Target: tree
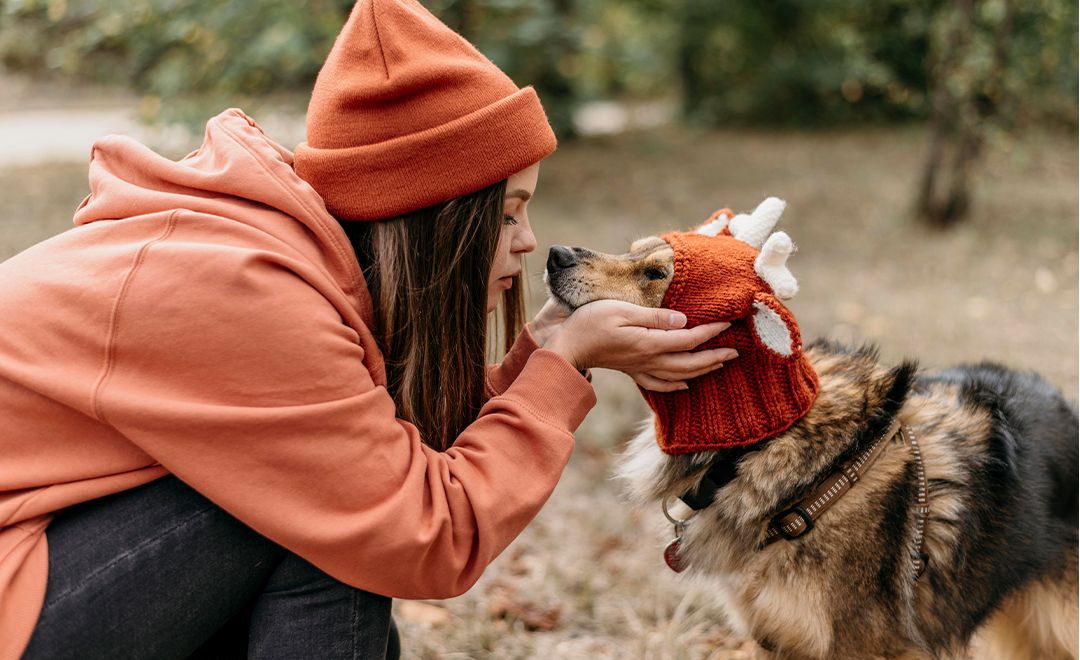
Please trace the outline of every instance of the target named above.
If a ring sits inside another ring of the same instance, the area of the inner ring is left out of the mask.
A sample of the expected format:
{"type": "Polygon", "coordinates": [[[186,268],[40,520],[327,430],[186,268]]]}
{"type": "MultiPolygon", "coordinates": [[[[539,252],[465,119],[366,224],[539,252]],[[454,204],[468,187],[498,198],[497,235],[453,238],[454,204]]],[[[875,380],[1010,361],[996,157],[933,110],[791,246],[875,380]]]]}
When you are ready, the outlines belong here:
{"type": "Polygon", "coordinates": [[[976,0],[954,0],[954,8],[949,17],[940,55],[933,76],[928,155],[920,183],[917,204],[918,215],[932,226],[943,228],[960,221],[970,209],[973,173],[983,146],[988,125],[999,113],[1005,103],[1005,78],[1016,12],[1015,0],[1001,0],[1000,6],[994,12],[984,12],[983,20],[979,20],[976,0]],[[990,50],[980,60],[980,51],[984,49],[990,50]]]}

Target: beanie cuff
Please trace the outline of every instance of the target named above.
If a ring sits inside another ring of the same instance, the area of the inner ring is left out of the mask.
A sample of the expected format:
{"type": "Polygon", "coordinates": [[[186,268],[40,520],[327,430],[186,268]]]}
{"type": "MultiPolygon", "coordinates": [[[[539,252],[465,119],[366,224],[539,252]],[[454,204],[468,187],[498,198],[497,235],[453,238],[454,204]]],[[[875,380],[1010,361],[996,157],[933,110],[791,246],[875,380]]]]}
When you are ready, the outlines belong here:
{"type": "MultiPolygon", "coordinates": [[[[689,390],[665,393],[640,390],[656,417],[657,444],[664,453],[671,455],[720,450],[755,444],[786,431],[807,413],[815,401],[819,388],[819,379],[805,354],[779,365],[755,364],[745,371],[733,364],[700,377],[693,382],[689,390]]],[[[753,356],[746,355],[739,358],[754,361],[753,356]]]]}
{"type": "Polygon", "coordinates": [[[467,115],[433,128],[377,143],[346,148],[322,149],[301,142],[294,154],[294,171],[320,194],[331,214],[346,220],[377,220],[391,218],[474,192],[499,182],[541,160],[555,150],[556,140],[536,93],[530,86],[467,115]],[[448,163],[453,163],[454,171],[448,171],[448,163]]]}

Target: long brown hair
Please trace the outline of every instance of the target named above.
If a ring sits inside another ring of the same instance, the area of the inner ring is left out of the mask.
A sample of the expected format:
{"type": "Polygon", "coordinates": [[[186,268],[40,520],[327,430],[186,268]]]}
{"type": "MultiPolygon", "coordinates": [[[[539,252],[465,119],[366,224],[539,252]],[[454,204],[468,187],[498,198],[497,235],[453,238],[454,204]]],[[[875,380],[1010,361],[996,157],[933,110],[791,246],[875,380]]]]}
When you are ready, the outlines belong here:
{"type": "MultiPolygon", "coordinates": [[[[426,445],[444,451],[477,416],[485,398],[485,367],[488,351],[487,284],[502,229],[505,180],[477,192],[395,218],[377,222],[341,221],[361,264],[374,306],[374,333],[386,363],[388,390],[395,402],[398,416],[416,425],[426,445]]],[[[507,351],[523,324],[524,302],[519,276],[501,300],[504,343],[507,351]]]]}

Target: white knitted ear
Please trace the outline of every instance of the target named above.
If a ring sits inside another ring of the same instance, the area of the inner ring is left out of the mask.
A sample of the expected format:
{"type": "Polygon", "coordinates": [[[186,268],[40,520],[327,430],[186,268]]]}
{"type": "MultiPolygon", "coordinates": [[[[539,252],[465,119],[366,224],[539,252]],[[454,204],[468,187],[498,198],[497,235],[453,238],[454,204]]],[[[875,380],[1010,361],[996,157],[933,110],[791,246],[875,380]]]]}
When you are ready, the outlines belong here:
{"type": "Polygon", "coordinates": [[[732,236],[737,239],[747,243],[753,247],[760,249],[765,240],[777,223],[786,206],[785,202],[775,197],[769,197],[760,203],[751,214],[740,214],[731,219],[729,226],[732,236]]]}
{"type": "Polygon", "coordinates": [[[783,356],[789,356],[793,353],[791,333],[787,325],[779,315],[767,305],[759,301],[755,301],[753,305],[756,311],[753,317],[754,331],[765,346],[776,353],[783,356]]]}
{"type": "Polygon", "coordinates": [[[717,236],[728,224],[728,219],[726,215],[722,214],[720,216],[698,228],[695,233],[708,236],[717,236]]]}

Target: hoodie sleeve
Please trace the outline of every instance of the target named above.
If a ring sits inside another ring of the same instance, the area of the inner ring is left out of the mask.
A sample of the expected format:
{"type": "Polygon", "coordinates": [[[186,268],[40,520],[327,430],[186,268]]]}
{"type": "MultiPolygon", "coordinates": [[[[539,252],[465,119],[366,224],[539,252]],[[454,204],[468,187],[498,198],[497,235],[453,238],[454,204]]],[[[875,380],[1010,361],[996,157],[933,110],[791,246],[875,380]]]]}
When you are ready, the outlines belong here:
{"type": "Polygon", "coordinates": [[[393,401],[364,368],[356,333],[317,287],[318,276],[272,251],[199,245],[168,234],[139,252],[114,305],[102,377],[96,386],[94,404],[98,419],[112,425],[171,472],[255,530],[351,586],[398,598],[441,598],[462,594],[537,513],[555,486],[572,450],[573,432],[596,401],[590,385],[569,363],[553,352],[531,347],[520,355],[520,371],[445,453],[424,446],[415,426],[396,418],[393,401]]]}
{"type": "Polygon", "coordinates": [[[486,380],[487,396],[491,397],[499,395],[506,391],[521,372],[533,352],[540,347],[527,324],[522,329],[515,341],[500,363],[487,367],[486,380]]]}

